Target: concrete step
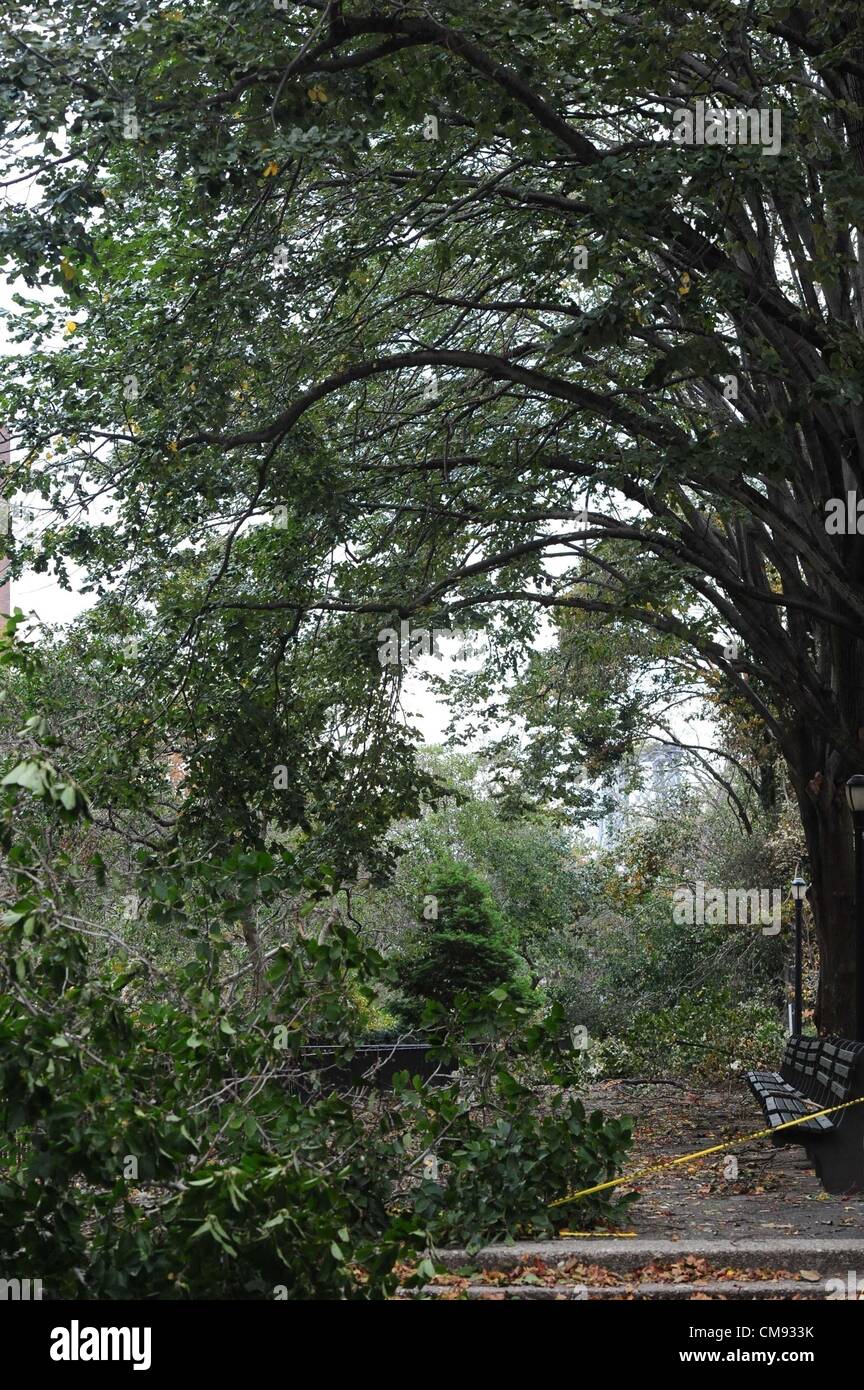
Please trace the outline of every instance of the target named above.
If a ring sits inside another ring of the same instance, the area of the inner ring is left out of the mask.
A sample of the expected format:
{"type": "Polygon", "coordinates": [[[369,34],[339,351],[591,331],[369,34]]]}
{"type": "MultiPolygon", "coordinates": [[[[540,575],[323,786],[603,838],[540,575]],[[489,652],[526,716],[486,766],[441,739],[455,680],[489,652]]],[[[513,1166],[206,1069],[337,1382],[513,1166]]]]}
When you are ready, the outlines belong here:
{"type": "MultiPolygon", "coordinates": [[[[473,1282],[462,1288],[451,1285],[425,1285],[422,1291],[423,1296],[434,1298],[507,1301],[680,1301],[693,1299],[731,1301],[760,1300],[826,1300],[825,1281],[811,1282],[779,1279],[748,1282],[738,1281],[711,1281],[675,1284],[660,1282],[598,1286],[512,1284],[503,1286],[473,1282]]],[[[403,1292],[402,1297],[417,1297],[409,1292],[403,1292]]]]}
{"type": "Polygon", "coordinates": [[[679,1240],[635,1238],[584,1238],[494,1245],[475,1251],[449,1249],[430,1252],[435,1264],[448,1270],[509,1270],[539,1261],[552,1268],[575,1261],[584,1265],[598,1265],[608,1271],[625,1273],[655,1262],[666,1264],[680,1261],[687,1256],[705,1259],[718,1268],[755,1269],[814,1270],[828,1278],[845,1278],[848,1270],[856,1270],[864,1278],[864,1238],[837,1236],[822,1238],[779,1237],[718,1240],[693,1238],[679,1240]]]}

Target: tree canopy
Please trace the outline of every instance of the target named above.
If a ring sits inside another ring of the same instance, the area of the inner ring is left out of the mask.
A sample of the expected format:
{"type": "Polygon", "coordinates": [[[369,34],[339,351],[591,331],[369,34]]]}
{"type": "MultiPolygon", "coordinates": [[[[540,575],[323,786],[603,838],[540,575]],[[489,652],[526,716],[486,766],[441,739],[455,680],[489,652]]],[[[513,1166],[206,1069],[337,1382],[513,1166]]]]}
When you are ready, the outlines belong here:
{"type": "Polygon", "coordinates": [[[823,967],[821,1021],[851,1030],[851,847],[842,784],[864,752],[864,558],[858,529],[826,530],[826,506],[863,488],[861,212],[864,208],[864,21],[853,3],[626,3],[595,8],[536,1],[266,0],[173,6],[61,2],[49,10],[17,4],[2,42],[2,148],[13,207],[0,240],[8,271],[24,280],[9,330],[35,351],[9,360],[0,403],[18,449],[11,487],[42,496],[46,522],[37,540],[12,544],[16,565],[83,569],[100,602],[79,640],[118,684],[110,697],[100,681],[101,734],[143,806],[155,742],[184,754],[188,788],[179,830],[259,843],[269,823],[298,828],[347,870],[424,791],[399,714],[400,673],[380,666],[376,633],[386,625],[485,627],[493,672],[506,679],[535,635],[538,613],[576,610],[597,625],[649,631],[682,648],[744,700],[787,765],[807,836],[823,967]],[[781,145],[680,143],[674,115],[697,104],[773,114],[781,145]]]}

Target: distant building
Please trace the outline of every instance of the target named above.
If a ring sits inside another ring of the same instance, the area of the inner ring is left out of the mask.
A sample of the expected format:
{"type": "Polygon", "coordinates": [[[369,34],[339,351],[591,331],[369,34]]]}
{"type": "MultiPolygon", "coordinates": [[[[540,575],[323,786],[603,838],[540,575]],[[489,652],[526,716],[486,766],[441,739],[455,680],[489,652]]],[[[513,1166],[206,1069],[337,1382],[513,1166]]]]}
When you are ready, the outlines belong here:
{"type": "Polygon", "coordinates": [[[682,747],[647,743],[636,756],[636,761],[642,772],[643,786],[641,790],[625,790],[626,774],[611,778],[611,790],[618,796],[618,806],[599,820],[596,834],[599,846],[604,847],[618,838],[633,812],[655,797],[665,797],[684,783],[687,760],[686,752],[682,747]]]}
{"type": "Polygon", "coordinates": [[[649,745],[639,754],[639,761],[648,771],[648,790],[650,794],[659,795],[666,793],[682,785],[687,764],[687,754],[685,749],[679,746],[649,745]]]}

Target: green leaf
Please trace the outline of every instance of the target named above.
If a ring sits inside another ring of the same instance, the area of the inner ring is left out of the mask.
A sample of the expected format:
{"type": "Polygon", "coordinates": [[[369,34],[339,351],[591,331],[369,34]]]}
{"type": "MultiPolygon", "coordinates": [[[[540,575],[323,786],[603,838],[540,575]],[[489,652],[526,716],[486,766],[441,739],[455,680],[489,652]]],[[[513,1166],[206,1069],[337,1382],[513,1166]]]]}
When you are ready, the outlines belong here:
{"type": "Polygon", "coordinates": [[[46,784],[46,775],[41,765],[35,761],[30,760],[20,763],[3,778],[0,785],[17,785],[40,794],[44,792],[46,784]]]}

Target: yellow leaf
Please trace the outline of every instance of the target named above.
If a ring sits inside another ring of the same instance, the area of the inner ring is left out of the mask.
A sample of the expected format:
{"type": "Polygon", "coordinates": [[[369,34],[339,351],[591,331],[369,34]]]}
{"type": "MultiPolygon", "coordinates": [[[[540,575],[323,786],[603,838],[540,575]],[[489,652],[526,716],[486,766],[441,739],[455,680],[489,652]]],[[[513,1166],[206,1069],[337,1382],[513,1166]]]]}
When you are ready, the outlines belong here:
{"type": "Polygon", "coordinates": [[[75,333],[78,326],[77,322],[69,318],[66,322],[65,327],[67,334],[71,335],[75,333]]]}
{"type": "Polygon", "coordinates": [[[274,176],[279,173],[279,164],[272,160],[268,162],[263,171],[263,177],[269,177],[274,176]]]}
{"type": "Polygon", "coordinates": [[[67,281],[75,280],[76,271],[66,257],[62,257],[60,263],[61,269],[64,276],[67,281]]]}
{"type": "Polygon", "coordinates": [[[178,445],[177,441],[170,441],[168,444],[168,450],[174,453],[178,452],[178,445]]]}
{"type": "Polygon", "coordinates": [[[328,95],[323,86],[317,84],[308,89],[307,94],[311,102],[322,104],[328,102],[328,95]]]}

